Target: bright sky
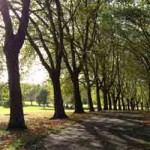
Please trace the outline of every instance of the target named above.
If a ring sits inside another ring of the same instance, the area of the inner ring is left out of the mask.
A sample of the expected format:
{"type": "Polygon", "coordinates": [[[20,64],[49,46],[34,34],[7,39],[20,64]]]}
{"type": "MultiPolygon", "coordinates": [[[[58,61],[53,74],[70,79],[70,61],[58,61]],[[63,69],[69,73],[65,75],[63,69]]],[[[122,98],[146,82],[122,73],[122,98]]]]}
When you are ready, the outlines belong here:
{"type": "MultiPolygon", "coordinates": [[[[37,84],[41,84],[48,78],[48,74],[41,64],[34,64],[30,69],[29,73],[26,74],[28,75],[24,75],[24,77],[21,81],[21,82],[26,83],[37,84]]],[[[7,71],[4,71],[0,77],[0,82],[7,82],[8,80],[8,78],[7,71]]]]}
{"type": "Polygon", "coordinates": [[[22,82],[26,82],[24,83],[28,82],[29,83],[40,84],[46,80],[48,76],[48,74],[46,70],[45,70],[41,64],[35,65],[37,64],[33,65],[28,75],[26,76],[28,77],[24,77],[22,81],[22,82]]]}

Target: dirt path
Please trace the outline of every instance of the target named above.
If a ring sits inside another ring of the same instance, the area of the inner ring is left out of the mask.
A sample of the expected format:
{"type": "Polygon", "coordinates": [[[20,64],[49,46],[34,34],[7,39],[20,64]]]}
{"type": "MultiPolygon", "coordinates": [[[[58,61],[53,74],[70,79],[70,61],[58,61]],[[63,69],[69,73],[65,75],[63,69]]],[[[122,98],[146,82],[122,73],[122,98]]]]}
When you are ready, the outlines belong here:
{"type": "Polygon", "coordinates": [[[67,128],[61,131],[61,133],[55,134],[51,134],[46,138],[39,142],[34,144],[30,144],[24,148],[26,149],[24,150],[150,150],[150,125],[146,123],[144,123],[144,120],[148,120],[150,119],[148,115],[144,116],[143,114],[137,113],[130,113],[106,112],[102,112],[104,113],[99,113],[90,119],[67,128]]]}

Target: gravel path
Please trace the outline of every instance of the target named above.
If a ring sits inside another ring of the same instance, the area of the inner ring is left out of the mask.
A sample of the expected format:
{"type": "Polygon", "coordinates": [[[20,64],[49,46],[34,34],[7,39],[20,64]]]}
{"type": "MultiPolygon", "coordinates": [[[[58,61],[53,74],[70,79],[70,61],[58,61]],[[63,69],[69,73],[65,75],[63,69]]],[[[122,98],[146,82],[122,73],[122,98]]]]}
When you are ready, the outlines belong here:
{"type": "Polygon", "coordinates": [[[148,116],[144,117],[144,115],[139,113],[115,112],[101,112],[103,113],[98,113],[93,117],[89,119],[82,122],[76,124],[63,130],[59,133],[55,134],[51,134],[46,138],[38,142],[39,143],[31,144],[27,145],[24,150],[150,150],[150,125],[146,123],[144,123],[144,120],[149,120],[148,116]]]}

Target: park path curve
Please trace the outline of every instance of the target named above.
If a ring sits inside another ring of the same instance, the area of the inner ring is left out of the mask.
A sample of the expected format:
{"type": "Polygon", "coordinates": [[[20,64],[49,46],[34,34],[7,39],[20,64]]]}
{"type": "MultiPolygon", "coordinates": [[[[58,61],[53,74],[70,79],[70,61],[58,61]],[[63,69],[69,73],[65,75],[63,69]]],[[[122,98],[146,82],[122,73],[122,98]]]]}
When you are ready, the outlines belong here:
{"type": "Polygon", "coordinates": [[[86,120],[82,122],[80,122],[63,130],[59,133],[55,134],[51,134],[47,137],[37,143],[27,145],[24,150],[150,150],[150,125],[145,123],[144,120],[149,119],[148,116],[146,118],[143,114],[136,112],[102,112],[100,113],[96,113],[93,117],[86,120]]]}

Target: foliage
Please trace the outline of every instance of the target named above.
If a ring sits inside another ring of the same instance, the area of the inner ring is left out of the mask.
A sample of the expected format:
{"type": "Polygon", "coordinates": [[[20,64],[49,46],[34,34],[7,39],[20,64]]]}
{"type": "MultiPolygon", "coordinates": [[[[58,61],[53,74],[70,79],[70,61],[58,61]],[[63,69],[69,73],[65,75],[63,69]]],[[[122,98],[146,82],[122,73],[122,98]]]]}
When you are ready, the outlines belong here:
{"type": "Polygon", "coordinates": [[[36,98],[36,100],[39,105],[43,104],[45,106],[47,103],[48,105],[48,94],[49,94],[48,90],[44,89],[41,89],[37,95],[36,98]]]}

